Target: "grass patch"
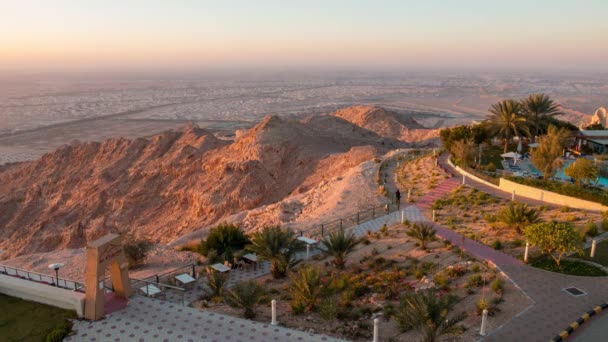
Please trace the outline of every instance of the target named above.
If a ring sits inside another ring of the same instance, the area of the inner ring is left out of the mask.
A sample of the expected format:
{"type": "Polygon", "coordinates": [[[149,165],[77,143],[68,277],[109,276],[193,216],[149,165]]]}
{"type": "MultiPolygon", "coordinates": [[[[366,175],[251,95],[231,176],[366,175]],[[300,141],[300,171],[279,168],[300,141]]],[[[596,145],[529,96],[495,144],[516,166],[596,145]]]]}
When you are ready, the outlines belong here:
{"type": "Polygon", "coordinates": [[[590,248],[583,250],[583,256],[578,256],[578,258],[588,260],[600,264],[604,266],[608,266],[608,239],[598,243],[596,246],[595,258],[590,257],[590,248]]]}
{"type": "Polygon", "coordinates": [[[46,341],[48,335],[52,333],[57,336],[59,330],[64,330],[67,334],[71,329],[71,323],[67,320],[76,317],[75,312],[24,300],[0,294],[0,330],[0,341],[46,341]]]}
{"type": "Polygon", "coordinates": [[[562,260],[560,266],[557,266],[554,260],[549,257],[542,257],[531,262],[531,266],[541,269],[553,272],[571,275],[580,276],[588,276],[595,277],[604,276],[608,275],[601,269],[597,267],[587,264],[583,262],[572,260],[562,260]]]}

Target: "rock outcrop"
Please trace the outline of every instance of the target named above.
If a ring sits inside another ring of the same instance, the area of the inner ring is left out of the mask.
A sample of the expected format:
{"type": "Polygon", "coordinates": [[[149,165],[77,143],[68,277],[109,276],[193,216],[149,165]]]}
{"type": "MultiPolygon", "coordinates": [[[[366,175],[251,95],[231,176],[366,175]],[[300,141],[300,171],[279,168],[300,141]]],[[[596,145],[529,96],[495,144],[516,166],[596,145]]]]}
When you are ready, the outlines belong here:
{"type": "Polygon", "coordinates": [[[220,140],[209,132],[193,126],[181,131],[168,131],[148,139],[111,139],[104,142],[76,143],[61,148],[35,161],[9,165],[0,170],[0,249],[4,250],[3,258],[32,253],[40,253],[85,246],[87,242],[110,232],[126,232],[160,243],[167,243],[179,237],[238,213],[279,202],[291,193],[303,193],[325,179],[338,175],[354,165],[391,149],[406,146],[402,141],[386,137],[335,116],[325,115],[299,120],[270,116],[251,129],[239,132],[234,141],[220,140]]]}

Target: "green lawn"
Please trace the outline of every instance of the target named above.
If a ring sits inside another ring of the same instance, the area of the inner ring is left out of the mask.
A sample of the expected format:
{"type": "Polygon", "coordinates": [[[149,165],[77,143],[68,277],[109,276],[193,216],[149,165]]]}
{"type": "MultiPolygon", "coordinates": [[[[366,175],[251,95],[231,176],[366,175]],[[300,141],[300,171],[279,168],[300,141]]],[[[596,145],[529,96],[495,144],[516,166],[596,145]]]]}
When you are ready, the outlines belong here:
{"type": "Polygon", "coordinates": [[[584,250],[584,256],[579,256],[579,258],[588,260],[608,267],[608,240],[605,240],[597,244],[596,249],[595,257],[593,258],[590,257],[590,248],[584,250]]]}
{"type": "Polygon", "coordinates": [[[49,333],[57,328],[71,326],[67,319],[76,317],[75,312],[54,307],[24,300],[0,294],[0,341],[45,341],[49,333]]]}
{"type": "Polygon", "coordinates": [[[572,260],[562,260],[559,268],[552,258],[546,256],[538,259],[534,260],[530,263],[531,266],[553,272],[579,276],[591,276],[595,277],[600,276],[604,276],[608,275],[601,269],[592,265],[587,264],[583,262],[572,260]]]}

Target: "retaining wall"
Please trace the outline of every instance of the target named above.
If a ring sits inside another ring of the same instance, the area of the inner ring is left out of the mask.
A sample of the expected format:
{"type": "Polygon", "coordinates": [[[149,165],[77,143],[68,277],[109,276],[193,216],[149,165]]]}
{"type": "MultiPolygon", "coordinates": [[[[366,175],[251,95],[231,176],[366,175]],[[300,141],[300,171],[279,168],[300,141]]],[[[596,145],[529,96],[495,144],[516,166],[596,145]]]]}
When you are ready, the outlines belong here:
{"type": "Polygon", "coordinates": [[[11,276],[0,274],[0,292],[6,295],[57,307],[76,311],[78,317],[84,317],[85,294],[71,290],[60,288],[23,279],[11,276]]]}
{"type": "Polygon", "coordinates": [[[584,200],[563,195],[537,188],[513,182],[503,178],[500,178],[499,189],[512,194],[515,190],[515,198],[520,197],[524,197],[541,201],[551,204],[563,206],[567,206],[571,208],[595,211],[604,211],[608,210],[608,207],[598,203],[584,200]]]}

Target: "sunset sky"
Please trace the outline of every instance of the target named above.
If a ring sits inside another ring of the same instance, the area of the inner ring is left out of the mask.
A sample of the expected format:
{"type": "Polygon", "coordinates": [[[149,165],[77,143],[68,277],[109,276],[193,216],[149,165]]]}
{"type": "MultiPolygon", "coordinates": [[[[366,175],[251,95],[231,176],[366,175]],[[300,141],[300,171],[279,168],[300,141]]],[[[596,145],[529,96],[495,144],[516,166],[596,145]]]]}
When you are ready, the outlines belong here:
{"type": "Polygon", "coordinates": [[[342,67],[362,66],[379,67],[404,66],[505,67],[553,67],[606,68],[608,63],[608,0],[510,0],[394,0],[363,1],[351,0],[281,0],[216,0],[212,1],[164,0],[52,0],[1,0],[0,5],[0,69],[42,69],[181,68],[317,66],[342,67]]]}

